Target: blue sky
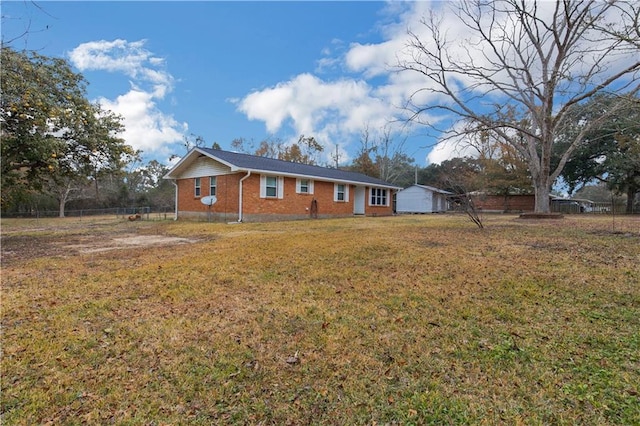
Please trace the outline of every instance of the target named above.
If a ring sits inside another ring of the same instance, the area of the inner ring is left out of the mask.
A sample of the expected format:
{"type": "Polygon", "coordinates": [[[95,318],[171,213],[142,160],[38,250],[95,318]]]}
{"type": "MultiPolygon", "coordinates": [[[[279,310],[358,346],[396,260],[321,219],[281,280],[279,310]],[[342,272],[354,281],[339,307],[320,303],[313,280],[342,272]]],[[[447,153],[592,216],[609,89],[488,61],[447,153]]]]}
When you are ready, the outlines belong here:
{"type": "MultiPolygon", "coordinates": [[[[332,164],[331,154],[340,150],[342,165],[351,162],[358,152],[362,133],[366,128],[372,145],[380,140],[382,132],[390,133],[394,147],[414,158],[419,166],[473,153],[473,148],[451,139],[443,142],[425,127],[403,122],[406,113],[401,107],[412,94],[422,107],[447,102],[432,92],[419,91],[430,85],[419,72],[396,72],[393,67],[406,51],[409,29],[429,44],[429,32],[419,21],[433,10],[442,19],[439,28],[448,39],[447,54],[479,65],[492,63],[491,55],[446,7],[457,3],[431,0],[401,2],[392,0],[385,2],[301,2],[228,2],[208,1],[186,2],[60,2],[2,1],[2,38],[16,49],[33,49],[45,55],[65,58],[88,79],[88,98],[123,116],[126,130],[123,136],[130,145],[143,151],[145,160],[156,159],[167,165],[170,156],[184,154],[183,138],[192,134],[204,138],[208,147],[215,141],[224,149],[231,149],[231,141],[239,137],[257,144],[264,139],[278,139],[288,144],[297,141],[300,135],[312,136],[326,148],[321,163],[332,164]]],[[[475,108],[508,101],[498,95],[475,92],[479,86],[468,76],[453,75],[448,82],[471,94],[475,108]]],[[[601,68],[603,77],[628,63],[637,52],[622,51],[601,68]]],[[[448,116],[424,116],[420,118],[446,130],[454,121],[448,116]]],[[[555,3],[543,1],[538,4],[540,16],[550,15],[555,3]]],[[[587,54],[574,64],[576,70],[590,66],[587,54]]],[[[499,16],[506,28],[513,24],[508,12],[499,16]]],[[[621,17],[610,15],[611,23],[621,17]]]]}
{"type": "MultiPolygon", "coordinates": [[[[405,88],[391,88],[389,64],[398,36],[406,35],[407,15],[415,14],[416,3],[342,2],[40,2],[35,6],[30,2],[2,1],[3,39],[8,41],[28,28],[29,34],[12,42],[14,48],[36,50],[42,54],[66,58],[89,82],[87,97],[124,116],[127,131],[124,136],[128,143],[143,151],[145,160],[156,159],[166,164],[172,154],[185,154],[181,142],[184,135],[202,135],[208,147],[215,141],[227,150],[235,137],[257,142],[267,138],[278,138],[286,142],[295,141],[300,135],[313,136],[324,145],[327,153],[340,149],[344,163],[353,158],[360,145],[360,133],[368,126],[372,138],[400,114],[399,103],[405,88]]],[[[394,138],[398,143],[407,139],[401,149],[425,166],[431,140],[426,140],[421,131],[407,132],[396,125],[394,138]]]]}

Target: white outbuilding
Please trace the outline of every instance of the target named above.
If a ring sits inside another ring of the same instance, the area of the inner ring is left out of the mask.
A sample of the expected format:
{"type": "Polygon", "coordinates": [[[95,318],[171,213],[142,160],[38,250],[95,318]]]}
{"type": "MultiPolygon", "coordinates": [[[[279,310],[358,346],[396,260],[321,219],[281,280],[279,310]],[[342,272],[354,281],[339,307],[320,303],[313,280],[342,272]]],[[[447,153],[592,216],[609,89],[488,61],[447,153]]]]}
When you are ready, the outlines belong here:
{"type": "Polygon", "coordinates": [[[448,203],[447,195],[454,195],[450,192],[433,187],[424,185],[415,184],[402,190],[397,193],[396,200],[396,212],[399,214],[408,213],[439,213],[448,211],[448,203]]]}

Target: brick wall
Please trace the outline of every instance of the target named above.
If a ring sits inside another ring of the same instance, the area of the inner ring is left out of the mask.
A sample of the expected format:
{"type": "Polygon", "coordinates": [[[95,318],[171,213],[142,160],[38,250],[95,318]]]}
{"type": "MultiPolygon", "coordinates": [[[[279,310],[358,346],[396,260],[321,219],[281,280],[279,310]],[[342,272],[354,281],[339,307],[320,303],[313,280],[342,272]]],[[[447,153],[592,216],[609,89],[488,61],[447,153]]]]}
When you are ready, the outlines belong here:
{"type": "Polygon", "coordinates": [[[186,217],[197,217],[202,216],[206,218],[210,211],[213,217],[220,220],[237,220],[239,199],[238,188],[238,183],[243,174],[232,174],[228,175],[220,175],[216,177],[216,194],[217,202],[210,208],[200,202],[201,198],[209,195],[209,177],[201,177],[201,197],[195,197],[194,188],[194,179],[182,179],[178,180],[178,200],[179,216],[186,217]]]}
{"type": "MultiPolygon", "coordinates": [[[[351,185],[349,189],[349,200],[344,202],[334,202],[334,184],[330,182],[314,181],[314,194],[296,194],[296,178],[284,178],[283,198],[260,198],[260,174],[253,174],[243,181],[243,221],[258,221],[309,218],[312,200],[316,199],[318,210],[318,217],[344,217],[353,215],[354,208],[355,186],[351,185]]],[[[179,216],[186,218],[195,218],[232,221],[238,219],[239,201],[239,181],[247,174],[240,173],[236,174],[217,176],[217,202],[211,208],[211,215],[208,207],[199,202],[202,197],[209,195],[209,177],[201,177],[201,197],[195,197],[194,192],[194,179],[182,179],[178,181],[178,196],[179,216]]],[[[388,190],[389,206],[369,206],[369,191],[367,187],[365,202],[365,214],[372,216],[384,216],[393,214],[391,203],[392,197],[392,191],[388,190]]]]}
{"type": "Polygon", "coordinates": [[[520,212],[533,211],[535,206],[535,195],[512,195],[508,196],[492,195],[477,195],[479,196],[472,196],[476,207],[486,211],[513,212],[520,212]]]}

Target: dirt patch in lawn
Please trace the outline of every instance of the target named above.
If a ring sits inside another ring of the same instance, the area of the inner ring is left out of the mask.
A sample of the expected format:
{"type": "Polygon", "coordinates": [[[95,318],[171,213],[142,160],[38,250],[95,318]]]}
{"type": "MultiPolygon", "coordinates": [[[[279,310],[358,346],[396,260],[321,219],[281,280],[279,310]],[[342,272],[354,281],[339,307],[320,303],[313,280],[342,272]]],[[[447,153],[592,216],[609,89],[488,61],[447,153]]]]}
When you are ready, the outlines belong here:
{"type": "Polygon", "coordinates": [[[158,247],[194,243],[202,239],[178,237],[156,233],[149,233],[153,229],[130,229],[114,227],[108,229],[86,229],[77,233],[57,230],[53,232],[30,229],[29,235],[23,235],[12,232],[2,232],[1,248],[2,264],[6,265],[17,262],[30,260],[43,257],[67,257],[84,254],[106,252],[116,250],[158,247]]]}
{"type": "Polygon", "coordinates": [[[110,241],[105,241],[98,244],[73,244],[65,246],[65,248],[75,250],[81,253],[94,253],[120,249],[140,247],[141,248],[152,246],[157,246],[181,244],[186,244],[195,242],[196,240],[178,237],[174,237],[158,235],[131,235],[111,239],[110,241]]]}

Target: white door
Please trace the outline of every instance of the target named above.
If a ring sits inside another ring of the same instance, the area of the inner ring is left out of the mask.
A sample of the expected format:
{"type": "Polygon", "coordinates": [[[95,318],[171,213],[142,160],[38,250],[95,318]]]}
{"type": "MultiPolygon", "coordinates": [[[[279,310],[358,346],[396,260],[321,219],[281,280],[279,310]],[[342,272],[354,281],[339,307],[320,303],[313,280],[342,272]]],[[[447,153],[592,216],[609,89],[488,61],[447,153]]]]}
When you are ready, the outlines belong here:
{"type": "Polygon", "coordinates": [[[354,215],[365,215],[366,187],[357,186],[355,189],[354,200],[354,215]]]}

